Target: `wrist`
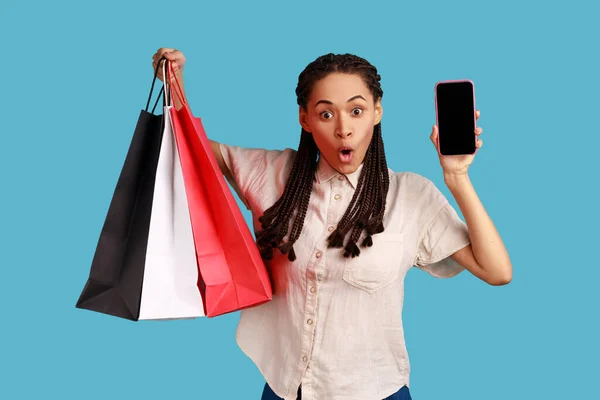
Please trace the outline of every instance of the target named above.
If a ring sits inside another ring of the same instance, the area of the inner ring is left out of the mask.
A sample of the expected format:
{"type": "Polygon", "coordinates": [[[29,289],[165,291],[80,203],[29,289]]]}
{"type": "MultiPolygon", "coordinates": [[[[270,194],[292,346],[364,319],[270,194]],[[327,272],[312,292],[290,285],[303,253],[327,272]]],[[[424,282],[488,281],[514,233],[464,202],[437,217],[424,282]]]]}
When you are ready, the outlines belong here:
{"type": "Polygon", "coordinates": [[[470,182],[469,176],[467,172],[462,173],[451,172],[453,173],[448,173],[444,172],[444,181],[450,190],[470,182]]]}

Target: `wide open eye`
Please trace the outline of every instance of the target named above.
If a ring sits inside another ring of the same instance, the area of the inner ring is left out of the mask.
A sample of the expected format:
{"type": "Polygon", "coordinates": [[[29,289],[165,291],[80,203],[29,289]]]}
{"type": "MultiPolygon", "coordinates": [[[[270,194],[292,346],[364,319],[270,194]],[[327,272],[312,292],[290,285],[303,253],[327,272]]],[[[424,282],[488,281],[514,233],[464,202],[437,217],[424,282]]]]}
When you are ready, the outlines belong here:
{"type": "Polygon", "coordinates": [[[362,114],[363,110],[361,108],[357,107],[353,109],[352,112],[353,115],[357,116],[361,114],[362,114]]]}
{"type": "Polygon", "coordinates": [[[320,114],[322,118],[326,119],[330,119],[334,116],[333,115],[330,111],[325,111],[320,114]]]}

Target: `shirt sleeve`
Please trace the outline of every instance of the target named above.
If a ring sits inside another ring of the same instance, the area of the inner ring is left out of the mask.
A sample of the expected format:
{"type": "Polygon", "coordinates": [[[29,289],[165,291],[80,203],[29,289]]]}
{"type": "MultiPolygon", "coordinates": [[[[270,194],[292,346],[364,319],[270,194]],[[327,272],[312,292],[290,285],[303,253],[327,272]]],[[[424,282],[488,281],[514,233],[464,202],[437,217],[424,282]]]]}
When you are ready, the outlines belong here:
{"type": "Polygon", "coordinates": [[[466,225],[460,218],[456,211],[449,203],[445,196],[430,182],[425,193],[428,205],[433,211],[433,217],[424,227],[419,238],[415,265],[419,268],[438,278],[449,278],[461,273],[465,269],[450,257],[454,253],[470,244],[470,239],[466,225]]]}
{"type": "Polygon", "coordinates": [[[248,210],[251,210],[251,203],[259,191],[258,189],[263,185],[271,183],[273,172],[278,166],[286,161],[282,159],[282,154],[290,152],[282,150],[270,150],[259,148],[247,148],[236,146],[232,146],[220,143],[220,149],[225,163],[229,169],[233,179],[227,178],[228,182],[235,191],[242,202],[248,210]]]}

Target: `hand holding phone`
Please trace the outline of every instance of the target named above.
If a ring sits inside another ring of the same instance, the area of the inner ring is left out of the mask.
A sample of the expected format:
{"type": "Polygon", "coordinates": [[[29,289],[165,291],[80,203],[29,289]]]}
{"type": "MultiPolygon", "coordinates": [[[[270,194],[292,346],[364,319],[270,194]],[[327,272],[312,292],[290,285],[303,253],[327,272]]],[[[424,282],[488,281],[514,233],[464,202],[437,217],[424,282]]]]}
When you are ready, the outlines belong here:
{"type": "Polygon", "coordinates": [[[476,112],[474,84],[471,80],[449,80],[436,83],[435,88],[436,123],[438,127],[438,148],[441,155],[451,155],[474,154],[476,150],[476,144],[477,138],[475,133],[476,123],[476,112]]]}

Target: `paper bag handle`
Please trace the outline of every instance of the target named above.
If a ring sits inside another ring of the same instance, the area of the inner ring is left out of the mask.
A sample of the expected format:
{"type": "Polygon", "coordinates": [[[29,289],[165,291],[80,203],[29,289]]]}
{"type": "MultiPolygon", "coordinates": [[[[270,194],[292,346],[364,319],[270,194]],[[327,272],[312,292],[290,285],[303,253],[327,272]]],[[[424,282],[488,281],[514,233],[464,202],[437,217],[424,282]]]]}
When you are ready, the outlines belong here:
{"type": "MultiPolygon", "coordinates": [[[[178,80],[171,63],[169,63],[169,71],[172,75],[175,81],[174,87],[174,91],[177,97],[181,103],[182,105],[187,103],[184,96],[183,97],[183,92],[181,88],[178,80]]],[[[173,89],[173,86],[170,86],[171,89],[173,89]]],[[[172,96],[170,93],[171,99],[172,101],[172,96]]],[[[169,81],[170,83],[170,78],[169,81]]]]}
{"type": "MultiPolygon", "coordinates": [[[[148,112],[148,109],[154,88],[158,73],[158,69],[161,64],[161,61],[166,59],[167,58],[163,57],[158,61],[155,71],[149,95],[145,109],[146,112],[148,112]]],[[[164,90],[164,85],[163,85],[152,110],[151,113],[154,113],[155,110],[158,103],[158,102],[163,94],[164,90]]],[[[163,80],[167,80],[163,72],[163,80]]]]}
{"type": "Polygon", "coordinates": [[[163,90],[165,94],[164,101],[164,105],[168,107],[172,105],[171,90],[170,82],[167,65],[171,66],[170,65],[170,61],[163,57],[164,61],[162,64],[163,78],[163,90]]]}

